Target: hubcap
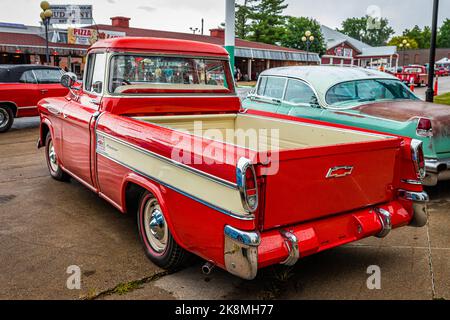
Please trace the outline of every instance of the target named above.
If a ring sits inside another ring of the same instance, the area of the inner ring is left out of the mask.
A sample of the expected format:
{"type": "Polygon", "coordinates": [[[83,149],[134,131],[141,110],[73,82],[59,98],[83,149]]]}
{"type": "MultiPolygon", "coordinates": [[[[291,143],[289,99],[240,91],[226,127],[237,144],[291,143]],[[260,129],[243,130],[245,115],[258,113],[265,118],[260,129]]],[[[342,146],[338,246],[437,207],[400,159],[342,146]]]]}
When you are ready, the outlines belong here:
{"type": "Polygon", "coordinates": [[[0,128],[5,126],[7,123],[9,119],[9,115],[4,109],[0,109],[0,128]]]}
{"type": "Polygon", "coordinates": [[[158,202],[156,199],[151,199],[146,203],[144,210],[144,220],[145,232],[149,243],[153,250],[154,250],[158,253],[161,253],[165,251],[167,245],[168,235],[168,231],[167,224],[158,202]]]}
{"type": "Polygon", "coordinates": [[[58,169],[57,156],[55,151],[54,146],[52,141],[49,142],[48,152],[49,162],[51,168],[55,173],[58,169]]]}

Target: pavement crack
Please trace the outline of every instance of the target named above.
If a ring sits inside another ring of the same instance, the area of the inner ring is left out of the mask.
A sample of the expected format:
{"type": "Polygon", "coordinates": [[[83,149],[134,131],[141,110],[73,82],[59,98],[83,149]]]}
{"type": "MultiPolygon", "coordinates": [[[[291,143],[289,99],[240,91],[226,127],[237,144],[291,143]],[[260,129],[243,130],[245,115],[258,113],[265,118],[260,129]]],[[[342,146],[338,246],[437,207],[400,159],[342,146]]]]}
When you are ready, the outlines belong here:
{"type": "Polygon", "coordinates": [[[428,248],[429,264],[431,281],[432,297],[433,300],[436,299],[436,292],[435,279],[433,267],[432,253],[431,244],[431,240],[429,226],[429,221],[426,227],[427,229],[427,236],[428,248]]]}
{"type": "Polygon", "coordinates": [[[104,290],[100,292],[91,292],[84,296],[80,296],[80,300],[96,300],[100,298],[117,294],[120,295],[124,295],[138,289],[142,288],[143,285],[151,283],[156,281],[166,276],[176,273],[178,271],[161,271],[163,272],[158,272],[150,276],[146,277],[136,280],[129,281],[124,283],[120,283],[114,287],[109,289],[104,290]]]}

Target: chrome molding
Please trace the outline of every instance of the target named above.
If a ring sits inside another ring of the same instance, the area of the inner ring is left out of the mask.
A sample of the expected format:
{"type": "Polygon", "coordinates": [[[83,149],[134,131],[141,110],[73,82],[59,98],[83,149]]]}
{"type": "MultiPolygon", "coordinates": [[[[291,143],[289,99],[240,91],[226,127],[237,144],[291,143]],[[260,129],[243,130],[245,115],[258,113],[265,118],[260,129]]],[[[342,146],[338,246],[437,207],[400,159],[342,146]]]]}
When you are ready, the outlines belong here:
{"type": "Polygon", "coordinates": [[[422,185],[423,183],[422,181],[416,180],[402,180],[403,183],[414,185],[422,185]]]}
{"type": "Polygon", "coordinates": [[[252,280],[256,277],[258,269],[258,247],[261,241],[259,233],[255,232],[247,232],[236,229],[230,226],[225,226],[224,233],[225,237],[224,250],[224,255],[225,267],[228,272],[243,279],[252,280]]]}
{"type": "Polygon", "coordinates": [[[380,208],[375,208],[375,212],[381,222],[382,228],[380,233],[375,236],[379,238],[384,238],[391,232],[392,228],[392,216],[390,212],[384,209],[380,208]]]}
{"type": "Polygon", "coordinates": [[[236,169],[237,185],[241,198],[242,204],[244,208],[248,213],[252,213],[256,211],[258,207],[259,198],[258,195],[258,189],[255,169],[250,160],[245,158],[240,158],[236,169]],[[249,199],[248,192],[246,184],[246,174],[247,170],[251,170],[254,178],[255,188],[255,203],[252,207],[249,203],[249,199]]]}
{"type": "Polygon", "coordinates": [[[284,239],[289,252],[289,255],[285,261],[281,262],[282,265],[289,266],[294,266],[298,261],[300,257],[300,253],[299,249],[298,238],[291,232],[285,230],[281,230],[280,232],[284,239]]]}
{"type": "Polygon", "coordinates": [[[212,209],[226,215],[238,220],[247,221],[251,221],[255,219],[255,215],[248,215],[244,216],[216,206],[204,200],[198,198],[192,195],[177,188],[162,181],[155,177],[150,176],[136,169],[129,166],[122,162],[112,158],[105,154],[101,152],[97,151],[97,155],[98,154],[117,164],[122,166],[134,172],[139,175],[155,182],[165,187],[181,194],[212,209]]]}
{"type": "Polygon", "coordinates": [[[411,140],[411,145],[412,159],[414,163],[415,171],[416,169],[418,179],[422,180],[425,179],[426,175],[426,167],[421,168],[419,162],[420,156],[420,152],[422,153],[422,157],[424,157],[423,152],[423,142],[419,140],[415,139],[411,140]]]}

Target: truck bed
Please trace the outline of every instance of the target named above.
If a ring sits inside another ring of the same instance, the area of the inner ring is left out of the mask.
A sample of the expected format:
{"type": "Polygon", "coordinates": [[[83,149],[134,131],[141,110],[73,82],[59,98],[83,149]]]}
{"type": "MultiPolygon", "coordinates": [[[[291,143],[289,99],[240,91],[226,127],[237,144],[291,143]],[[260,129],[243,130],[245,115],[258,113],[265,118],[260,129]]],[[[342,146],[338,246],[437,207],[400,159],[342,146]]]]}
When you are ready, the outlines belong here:
{"type": "Polygon", "coordinates": [[[239,114],[233,114],[225,115],[204,115],[174,116],[150,117],[138,117],[134,119],[155,124],[175,130],[186,132],[201,137],[231,144],[247,149],[259,152],[278,150],[295,150],[316,147],[335,146],[335,145],[393,139],[393,137],[373,134],[350,130],[324,126],[312,125],[305,123],[275,119],[253,115],[239,114]],[[251,130],[256,130],[256,145],[250,145],[250,140],[240,138],[239,132],[251,136],[251,130]],[[271,130],[277,130],[279,133],[279,139],[274,135],[271,134],[271,130]]]}

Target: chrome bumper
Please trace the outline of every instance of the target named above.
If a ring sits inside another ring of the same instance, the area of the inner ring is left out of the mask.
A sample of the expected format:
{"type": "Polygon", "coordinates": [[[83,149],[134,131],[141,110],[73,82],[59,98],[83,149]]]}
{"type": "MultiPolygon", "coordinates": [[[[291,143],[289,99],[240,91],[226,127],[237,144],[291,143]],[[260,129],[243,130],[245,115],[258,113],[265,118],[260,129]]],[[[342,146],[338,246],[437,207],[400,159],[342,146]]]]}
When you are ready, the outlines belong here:
{"type": "Polygon", "coordinates": [[[409,226],[416,227],[423,227],[427,224],[428,220],[428,209],[427,205],[429,201],[429,195],[425,192],[414,192],[403,190],[399,190],[399,197],[403,199],[408,200],[413,202],[413,208],[414,216],[409,226]]]}
{"type": "Polygon", "coordinates": [[[450,159],[426,159],[425,163],[426,165],[426,177],[422,183],[426,186],[436,186],[439,181],[446,181],[450,180],[450,159]]]}
{"type": "Polygon", "coordinates": [[[258,232],[245,232],[226,225],[224,232],[225,238],[224,258],[226,270],[230,273],[243,279],[252,280],[256,277],[258,270],[258,247],[262,241],[258,232]]]}

